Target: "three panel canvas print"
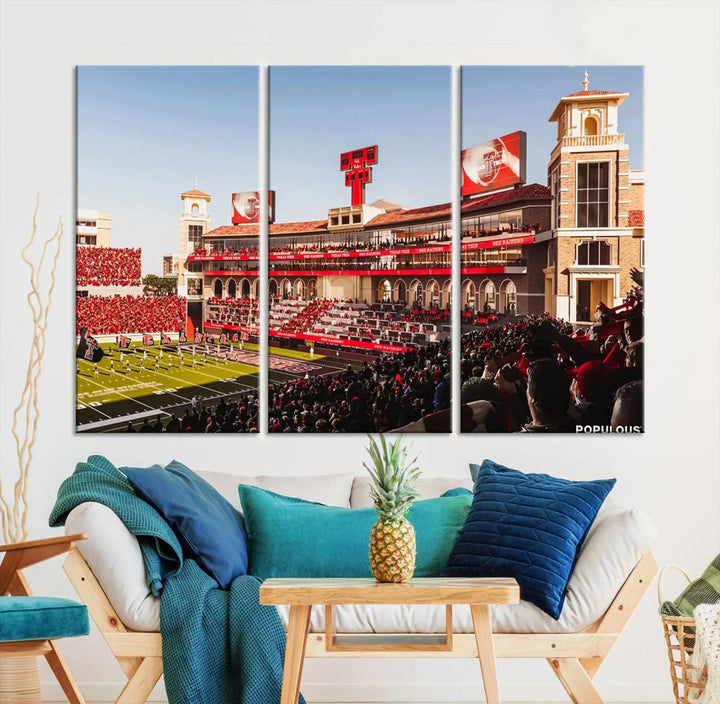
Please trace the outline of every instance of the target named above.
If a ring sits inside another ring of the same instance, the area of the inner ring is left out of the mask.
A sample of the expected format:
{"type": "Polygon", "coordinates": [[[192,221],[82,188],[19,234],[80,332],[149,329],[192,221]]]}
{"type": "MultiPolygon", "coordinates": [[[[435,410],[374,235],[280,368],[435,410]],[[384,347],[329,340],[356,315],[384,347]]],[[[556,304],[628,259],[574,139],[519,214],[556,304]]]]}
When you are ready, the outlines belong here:
{"type": "Polygon", "coordinates": [[[147,432],[268,433],[481,432],[639,433],[643,431],[644,180],[641,67],[463,66],[459,94],[451,90],[452,69],[440,66],[282,66],[269,68],[268,125],[260,125],[259,70],[255,67],[79,67],[77,77],[77,432],[147,432]],[[265,165],[270,175],[266,196],[258,177],[265,165]],[[268,389],[259,389],[260,368],[267,364],[268,389]],[[269,356],[261,357],[260,342],[266,330],[269,356]]]}

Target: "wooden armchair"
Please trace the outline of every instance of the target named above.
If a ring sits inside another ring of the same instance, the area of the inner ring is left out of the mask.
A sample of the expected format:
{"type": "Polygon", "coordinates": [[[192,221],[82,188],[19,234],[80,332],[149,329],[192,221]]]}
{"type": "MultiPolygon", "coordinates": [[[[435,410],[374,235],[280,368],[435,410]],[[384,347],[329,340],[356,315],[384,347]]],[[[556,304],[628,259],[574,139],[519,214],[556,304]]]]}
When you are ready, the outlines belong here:
{"type": "Polygon", "coordinates": [[[72,550],[77,541],[87,538],[83,533],[0,546],[0,555],[4,554],[0,567],[0,657],[11,657],[44,655],[54,673],[70,704],[86,704],[55,642],[59,638],[89,634],[89,623],[87,607],[71,600],[56,598],[33,596],[22,570],[27,567],[72,550]]]}

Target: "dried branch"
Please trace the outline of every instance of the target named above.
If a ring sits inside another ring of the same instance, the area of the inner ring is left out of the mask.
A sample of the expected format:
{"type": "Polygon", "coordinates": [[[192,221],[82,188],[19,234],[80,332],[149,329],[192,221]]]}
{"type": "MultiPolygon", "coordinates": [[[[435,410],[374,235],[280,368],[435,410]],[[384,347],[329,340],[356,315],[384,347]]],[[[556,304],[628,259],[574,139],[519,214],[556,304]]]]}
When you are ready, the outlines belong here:
{"type": "Polygon", "coordinates": [[[38,261],[32,258],[30,251],[37,237],[37,216],[39,208],[39,193],[33,217],[31,235],[21,254],[22,259],[30,269],[30,291],[26,297],[33,321],[33,333],[23,389],[20,400],[13,413],[12,434],[15,440],[18,460],[18,478],[14,485],[12,505],[5,497],[0,476],[0,525],[4,542],[16,542],[26,539],[27,533],[29,475],[32,464],[40,414],[39,401],[39,382],[42,372],[42,364],[45,353],[49,312],[51,308],[56,281],[56,272],[63,232],[62,219],[53,235],[44,241],[38,261]],[[42,287],[42,281],[49,275],[49,285],[45,293],[42,287]],[[45,273],[49,265],[49,274],[45,273]]]}

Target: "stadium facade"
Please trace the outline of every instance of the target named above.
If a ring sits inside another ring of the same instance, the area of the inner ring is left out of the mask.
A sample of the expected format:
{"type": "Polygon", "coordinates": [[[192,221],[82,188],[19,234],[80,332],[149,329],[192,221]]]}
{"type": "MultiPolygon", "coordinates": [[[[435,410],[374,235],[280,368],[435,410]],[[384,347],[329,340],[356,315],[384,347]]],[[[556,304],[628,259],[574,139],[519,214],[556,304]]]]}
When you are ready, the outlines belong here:
{"type": "MultiPolygon", "coordinates": [[[[461,204],[461,299],[464,310],[475,314],[526,315],[547,313],[574,323],[590,323],[599,301],[611,307],[622,304],[624,293],[631,288],[630,270],[644,267],[644,173],[629,170],[629,149],[618,129],[618,111],[628,93],[587,90],[587,78],[581,91],[561,98],[549,119],[558,124],[557,141],[548,160],[548,184],[523,184],[478,196],[463,197],[461,204]]],[[[370,305],[443,309],[451,307],[452,207],[447,203],[409,209],[387,200],[329,208],[327,219],[269,224],[269,287],[271,307],[283,301],[349,300],[370,305]]],[[[196,189],[182,194],[184,205],[181,229],[185,284],[201,281],[203,310],[195,309],[193,323],[214,332],[235,328],[257,333],[259,223],[239,223],[211,229],[207,208],[210,196],[196,189]],[[218,314],[229,299],[239,301],[232,316],[218,314]],[[188,228],[194,224],[192,239],[188,228]]]]}

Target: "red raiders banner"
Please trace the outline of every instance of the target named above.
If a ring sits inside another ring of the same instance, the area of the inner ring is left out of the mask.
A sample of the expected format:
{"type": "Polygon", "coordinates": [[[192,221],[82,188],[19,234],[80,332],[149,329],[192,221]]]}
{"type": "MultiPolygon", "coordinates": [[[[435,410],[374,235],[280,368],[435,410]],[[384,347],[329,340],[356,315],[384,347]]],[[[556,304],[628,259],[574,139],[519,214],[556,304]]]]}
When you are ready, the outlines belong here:
{"type": "Polygon", "coordinates": [[[215,340],[213,335],[211,334],[206,334],[205,337],[205,342],[207,342],[213,344],[214,344],[215,340]]]}
{"type": "Polygon", "coordinates": [[[179,333],[178,341],[181,342],[187,342],[187,335],[185,330],[180,330],[179,333]]]}
{"type": "Polygon", "coordinates": [[[234,333],[231,338],[232,342],[236,343],[239,342],[239,338],[240,340],[238,333],[234,333]]]}
{"type": "Polygon", "coordinates": [[[493,191],[526,182],[526,132],[518,131],[466,149],[461,152],[462,180],[461,195],[465,196],[493,191]]]}
{"type": "Polygon", "coordinates": [[[250,338],[249,333],[245,332],[242,332],[241,335],[241,339],[244,341],[248,341],[250,338]]]}
{"type": "Polygon", "coordinates": [[[168,334],[162,333],[161,334],[161,344],[170,344],[171,340],[168,334]]]}
{"type": "MultiPolygon", "coordinates": [[[[259,223],[260,219],[260,193],[256,191],[251,192],[232,193],[232,206],[233,210],[232,219],[233,224],[259,223]]],[[[268,222],[274,222],[275,197],[275,191],[268,191],[268,222]]]]}
{"type": "Polygon", "coordinates": [[[119,348],[122,349],[126,349],[130,348],[131,338],[123,336],[119,336],[119,348]]]}
{"type": "Polygon", "coordinates": [[[154,344],[154,336],[149,334],[143,334],[143,345],[148,346],[153,346],[154,344]]]}
{"type": "Polygon", "coordinates": [[[203,341],[203,334],[199,332],[196,332],[195,334],[194,341],[197,343],[199,343],[203,341]]]}
{"type": "Polygon", "coordinates": [[[226,344],[228,340],[228,338],[227,334],[223,333],[220,337],[220,343],[222,344],[226,344]]]}

